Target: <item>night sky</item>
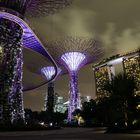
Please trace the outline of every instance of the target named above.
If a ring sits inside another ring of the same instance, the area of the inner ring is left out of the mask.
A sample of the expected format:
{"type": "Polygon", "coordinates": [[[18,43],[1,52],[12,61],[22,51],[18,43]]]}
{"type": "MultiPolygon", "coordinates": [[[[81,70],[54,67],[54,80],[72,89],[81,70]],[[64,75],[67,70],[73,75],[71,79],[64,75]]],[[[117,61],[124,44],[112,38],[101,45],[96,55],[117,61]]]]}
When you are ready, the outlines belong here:
{"type": "MultiPolygon", "coordinates": [[[[122,54],[137,49],[140,45],[140,15],[139,17],[140,10],[139,6],[140,4],[140,0],[75,0],[71,6],[61,10],[57,14],[44,17],[36,18],[27,18],[32,28],[37,34],[38,37],[44,42],[45,42],[57,39],[58,37],[71,36],[81,36],[94,38],[98,38],[102,43],[105,50],[104,56],[99,59],[101,60],[106,57],[109,57],[115,54],[122,53],[122,54]]],[[[79,92],[83,95],[89,95],[95,98],[95,91],[94,74],[92,70],[92,64],[86,66],[79,71],[79,92]]],[[[44,99],[47,89],[47,84],[35,90],[24,92],[24,102],[25,108],[30,108],[33,110],[41,110],[43,107],[44,99]]],[[[55,83],[55,92],[63,96],[67,99],[68,93],[68,74],[58,77],[55,83]]],[[[29,80],[32,81],[32,79],[29,80]]]]}

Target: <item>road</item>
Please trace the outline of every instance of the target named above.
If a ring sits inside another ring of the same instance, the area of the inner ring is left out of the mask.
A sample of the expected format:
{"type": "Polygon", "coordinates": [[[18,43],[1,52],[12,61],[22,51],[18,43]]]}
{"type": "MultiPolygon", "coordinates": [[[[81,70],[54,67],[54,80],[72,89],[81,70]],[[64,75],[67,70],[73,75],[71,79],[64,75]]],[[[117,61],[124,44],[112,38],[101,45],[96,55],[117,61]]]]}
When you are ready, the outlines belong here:
{"type": "Polygon", "coordinates": [[[0,140],[140,140],[140,134],[106,134],[102,133],[105,131],[98,130],[94,128],[63,128],[59,130],[37,131],[23,132],[0,132],[0,140]]]}

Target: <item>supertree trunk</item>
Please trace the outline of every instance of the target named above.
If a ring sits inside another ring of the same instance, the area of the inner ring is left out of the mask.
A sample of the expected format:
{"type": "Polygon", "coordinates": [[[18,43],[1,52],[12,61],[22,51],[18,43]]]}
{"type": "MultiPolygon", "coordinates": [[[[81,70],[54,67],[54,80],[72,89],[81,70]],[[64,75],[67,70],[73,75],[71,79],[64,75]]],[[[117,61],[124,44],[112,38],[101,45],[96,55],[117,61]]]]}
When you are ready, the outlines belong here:
{"type": "Polygon", "coordinates": [[[24,121],[24,112],[23,99],[22,84],[22,73],[23,61],[23,57],[22,48],[20,48],[17,52],[17,64],[15,68],[16,73],[15,78],[14,82],[15,80],[15,82],[13,86],[14,90],[13,92],[15,103],[14,101],[13,107],[15,104],[15,108],[14,108],[16,111],[15,115],[13,117],[16,122],[23,121],[24,121]]]}
{"type": "Polygon", "coordinates": [[[76,109],[79,107],[79,103],[78,90],[78,77],[77,72],[71,72],[70,75],[69,92],[69,100],[68,115],[68,119],[70,122],[73,118],[73,115],[72,114],[75,110],[76,109]]]}
{"type": "Polygon", "coordinates": [[[49,116],[49,121],[52,121],[53,117],[54,103],[54,84],[55,83],[51,82],[49,83],[48,84],[48,92],[47,103],[46,108],[48,112],[49,116]]]}
{"type": "Polygon", "coordinates": [[[21,41],[22,35],[22,31],[21,27],[17,24],[7,19],[0,18],[0,47],[2,52],[2,56],[0,72],[0,104],[2,115],[2,120],[4,123],[8,123],[11,122],[11,123],[20,119],[24,119],[23,101],[22,92],[22,60],[23,62],[22,54],[21,41]]]}

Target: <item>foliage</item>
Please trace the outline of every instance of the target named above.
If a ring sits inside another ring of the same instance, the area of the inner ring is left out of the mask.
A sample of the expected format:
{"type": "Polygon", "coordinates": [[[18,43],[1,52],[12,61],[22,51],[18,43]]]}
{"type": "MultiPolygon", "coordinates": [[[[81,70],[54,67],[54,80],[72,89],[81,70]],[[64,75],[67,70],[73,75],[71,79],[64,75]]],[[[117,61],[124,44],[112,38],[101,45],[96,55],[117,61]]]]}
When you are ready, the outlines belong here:
{"type": "Polygon", "coordinates": [[[3,18],[0,21],[0,46],[3,54],[0,66],[0,106],[2,109],[2,117],[4,122],[7,123],[12,122],[17,119],[23,118],[24,114],[23,110],[22,97],[22,53],[21,44],[22,30],[20,26],[15,23],[3,18]]]}
{"type": "MultiPolygon", "coordinates": [[[[29,124],[36,124],[40,122],[50,123],[50,116],[49,112],[45,111],[37,112],[38,111],[33,111],[30,109],[25,109],[25,119],[28,125],[29,124]]],[[[54,125],[55,124],[59,125],[62,124],[63,120],[66,118],[66,114],[65,113],[53,112],[53,114],[51,114],[51,118],[52,116],[51,121],[54,125]]]]}
{"type": "MultiPolygon", "coordinates": [[[[123,74],[119,74],[113,78],[111,82],[109,80],[103,87],[103,89],[107,90],[111,95],[110,96],[111,102],[115,99],[113,103],[111,104],[112,108],[112,110],[116,110],[115,111],[119,110],[119,113],[124,115],[121,115],[121,123],[124,122],[125,126],[129,126],[132,125],[133,115],[133,111],[136,106],[134,106],[135,102],[134,95],[134,89],[136,88],[136,84],[134,78],[132,77],[127,77],[127,75],[123,74]]],[[[119,117],[118,118],[119,120],[119,117]]]]}

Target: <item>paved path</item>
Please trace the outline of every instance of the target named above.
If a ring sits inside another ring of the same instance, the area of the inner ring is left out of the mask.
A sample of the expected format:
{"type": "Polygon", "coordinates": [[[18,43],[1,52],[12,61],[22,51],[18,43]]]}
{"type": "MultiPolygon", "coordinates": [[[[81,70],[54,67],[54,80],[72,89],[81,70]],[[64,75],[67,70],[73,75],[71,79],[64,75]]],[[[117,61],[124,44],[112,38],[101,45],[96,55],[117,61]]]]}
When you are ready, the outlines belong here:
{"type": "Polygon", "coordinates": [[[93,128],[63,128],[59,130],[57,130],[41,131],[23,132],[0,132],[0,140],[140,140],[140,134],[104,134],[102,130],[98,130],[93,128]]]}

